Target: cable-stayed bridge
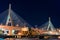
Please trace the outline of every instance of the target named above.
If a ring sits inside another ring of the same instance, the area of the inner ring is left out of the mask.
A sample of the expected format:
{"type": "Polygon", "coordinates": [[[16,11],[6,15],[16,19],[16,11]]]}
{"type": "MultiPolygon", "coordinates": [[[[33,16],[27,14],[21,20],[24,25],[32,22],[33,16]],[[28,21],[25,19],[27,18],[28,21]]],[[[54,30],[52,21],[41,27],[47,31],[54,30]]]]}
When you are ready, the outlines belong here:
{"type": "Polygon", "coordinates": [[[1,13],[0,14],[0,24],[7,25],[8,25],[10,22],[12,26],[16,26],[18,24],[20,26],[24,26],[24,25],[28,26],[32,26],[29,24],[21,17],[11,9],[11,4],[9,4],[9,8],[1,13]]]}
{"type": "MultiPolygon", "coordinates": [[[[0,34],[7,35],[8,36],[12,36],[10,37],[14,36],[14,37],[18,35],[20,36],[18,37],[23,36],[30,36],[31,34],[31,38],[33,36],[42,36],[42,35],[44,36],[51,35],[49,36],[54,35],[60,35],[60,30],[59,29],[57,30],[54,26],[51,21],[51,20],[50,16],[48,21],[49,22],[47,22],[41,26],[39,27],[41,28],[34,28],[23,19],[18,15],[11,9],[11,4],[9,4],[9,9],[8,9],[0,14],[0,34]],[[32,28],[29,28],[30,27],[32,28]]],[[[4,37],[5,37],[5,36],[4,35],[4,37]]]]}
{"type": "Polygon", "coordinates": [[[41,26],[40,25],[40,29],[45,31],[44,34],[53,35],[60,35],[60,34],[56,28],[54,26],[51,21],[51,18],[49,16],[49,21],[44,24],[41,26]]]}

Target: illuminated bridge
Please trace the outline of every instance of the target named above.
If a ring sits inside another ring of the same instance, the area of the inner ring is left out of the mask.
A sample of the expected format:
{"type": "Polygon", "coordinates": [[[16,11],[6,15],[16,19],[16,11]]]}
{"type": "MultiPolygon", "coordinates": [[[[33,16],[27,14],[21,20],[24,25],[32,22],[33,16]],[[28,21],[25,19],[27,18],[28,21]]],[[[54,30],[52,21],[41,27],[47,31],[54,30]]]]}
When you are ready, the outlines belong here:
{"type": "Polygon", "coordinates": [[[49,21],[44,24],[41,26],[39,27],[41,28],[34,28],[30,25],[23,19],[18,15],[11,9],[11,4],[9,4],[9,9],[8,9],[0,14],[0,35],[1,39],[3,36],[3,38],[12,37],[20,38],[21,37],[45,37],[49,36],[49,37],[51,36],[55,36],[59,37],[60,35],[60,30],[55,28],[54,27],[51,21],[50,17],[49,16],[49,21]],[[30,29],[30,27],[31,27],[31,28],[30,29]]]}

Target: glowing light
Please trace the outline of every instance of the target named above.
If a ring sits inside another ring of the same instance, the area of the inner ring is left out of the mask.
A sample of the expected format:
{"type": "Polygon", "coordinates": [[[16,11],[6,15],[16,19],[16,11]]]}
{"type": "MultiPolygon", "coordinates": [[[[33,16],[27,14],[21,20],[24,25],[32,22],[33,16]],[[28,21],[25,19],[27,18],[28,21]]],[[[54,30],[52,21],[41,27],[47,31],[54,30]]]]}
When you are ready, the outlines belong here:
{"type": "Polygon", "coordinates": [[[49,31],[49,33],[52,33],[52,31],[49,31]]]}
{"type": "Polygon", "coordinates": [[[22,35],[22,33],[18,33],[18,35],[22,35]]]}
{"type": "Polygon", "coordinates": [[[20,30],[24,31],[28,31],[29,30],[28,27],[25,27],[20,30]]]}
{"type": "Polygon", "coordinates": [[[57,37],[60,39],[60,36],[57,37]]]}
{"type": "Polygon", "coordinates": [[[60,30],[59,31],[60,33],[60,30]]]}
{"type": "Polygon", "coordinates": [[[9,35],[11,34],[6,34],[9,35]]]}

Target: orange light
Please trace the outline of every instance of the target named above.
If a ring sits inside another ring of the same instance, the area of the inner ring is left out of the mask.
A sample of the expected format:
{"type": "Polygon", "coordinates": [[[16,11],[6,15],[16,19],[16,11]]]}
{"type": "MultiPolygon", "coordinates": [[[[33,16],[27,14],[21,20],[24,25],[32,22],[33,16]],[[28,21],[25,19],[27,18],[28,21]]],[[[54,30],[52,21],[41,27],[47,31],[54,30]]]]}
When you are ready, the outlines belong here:
{"type": "Polygon", "coordinates": [[[60,39],[60,36],[57,37],[60,39]]]}
{"type": "Polygon", "coordinates": [[[28,31],[28,27],[25,27],[20,30],[24,31],[28,31]]]}
{"type": "Polygon", "coordinates": [[[18,35],[22,35],[22,33],[18,33],[18,35]]]}

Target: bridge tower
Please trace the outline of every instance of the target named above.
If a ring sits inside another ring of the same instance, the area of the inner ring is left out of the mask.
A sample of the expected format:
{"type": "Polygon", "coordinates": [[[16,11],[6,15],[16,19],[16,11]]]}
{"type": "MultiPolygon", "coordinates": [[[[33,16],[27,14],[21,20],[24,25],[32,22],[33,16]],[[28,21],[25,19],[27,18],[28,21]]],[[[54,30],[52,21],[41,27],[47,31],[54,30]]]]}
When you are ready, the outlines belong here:
{"type": "Polygon", "coordinates": [[[13,25],[11,15],[11,4],[9,4],[8,16],[7,17],[6,25],[11,26],[13,25]]]}
{"type": "Polygon", "coordinates": [[[51,22],[51,18],[49,17],[48,25],[47,30],[49,30],[54,31],[55,29],[52,23],[51,22]]]}

